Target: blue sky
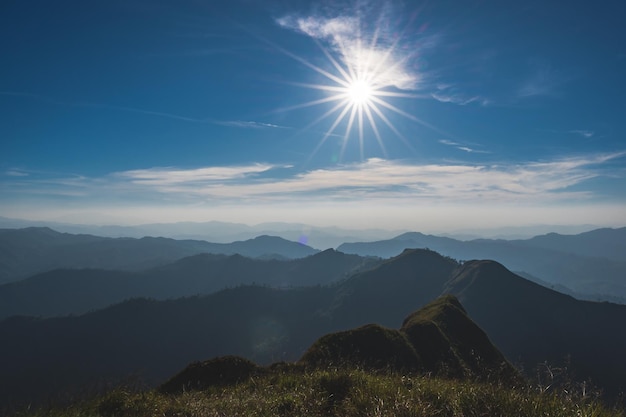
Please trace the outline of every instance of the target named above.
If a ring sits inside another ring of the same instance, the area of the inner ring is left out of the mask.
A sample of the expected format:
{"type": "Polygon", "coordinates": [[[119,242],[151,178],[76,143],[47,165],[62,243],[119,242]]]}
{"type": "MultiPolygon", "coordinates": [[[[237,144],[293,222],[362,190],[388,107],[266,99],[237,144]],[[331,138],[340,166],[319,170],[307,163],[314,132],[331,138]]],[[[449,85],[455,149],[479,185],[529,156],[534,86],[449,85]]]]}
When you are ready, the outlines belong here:
{"type": "Polygon", "coordinates": [[[124,0],[107,2],[11,0],[2,2],[0,17],[0,110],[0,217],[97,223],[134,223],[219,220],[249,223],[284,221],[351,227],[379,227],[433,231],[533,224],[591,224],[620,227],[626,224],[626,34],[624,2],[492,1],[369,1],[332,2],[234,0],[229,2],[124,0]]]}

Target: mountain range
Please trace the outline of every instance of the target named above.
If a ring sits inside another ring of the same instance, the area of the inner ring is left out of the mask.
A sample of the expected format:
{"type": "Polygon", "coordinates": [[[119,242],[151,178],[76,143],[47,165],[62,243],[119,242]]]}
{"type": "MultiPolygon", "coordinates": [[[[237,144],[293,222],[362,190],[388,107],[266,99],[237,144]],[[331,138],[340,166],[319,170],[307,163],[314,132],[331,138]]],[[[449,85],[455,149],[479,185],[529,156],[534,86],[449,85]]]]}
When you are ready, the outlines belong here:
{"type": "MultiPolygon", "coordinates": [[[[215,221],[193,222],[156,223],[133,225],[119,225],[115,224],[103,225],[80,224],[63,221],[37,221],[9,218],[0,216],[0,228],[10,228],[47,227],[61,232],[75,234],[87,234],[108,237],[127,237],[140,238],[146,236],[158,236],[184,240],[201,240],[222,243],[248,240],[261,235],[277,236],[289,240],[303,243],[317,249],[335,248],[345,242],[366,242],[392,238],[410,230],[360,229],[349,229],[333,226],[317,226],[309,224],[280,222],[263,223],[254,225],[239,223],[215,221]]],[[[527,239],[541,234],[557,232],[566,235],[576,234],[600,228],[590,224],[573,226],[539,224],[535,226],[486,228],[474,229],[470,228],[448,233],[443,236],[465,241],[481,238],[500,239],[527,239]]]]}
{"type": "Polygon", "coordinates": [[[398,255],[406,248],[428,248],[456,259],[489,259],[498,261],[514,271],[537,282],[584,299],[626,303],[626,228],[618,229],[600,229],[576,235],[561,235],[554,233],[523,240],[502,240],[480,239],[465,241],[413,232],[400,235],[392,239],[369,242],[344,243],[337,248],[340,252],[387,258],[398,255]]]}
{"type": "Polygon", "coordinates": [[[61,268],[91,268],[115,270],[136,271],[167,264],[185,257],[202,253],[224,254],[228,255],[237,254],[248,257],[281,258],[289,259],[306,257],[319,251],[303,244],[271,236],[259,236],[253,239],[225,244],[194,240],[180,240],[158,237],[128,238],[109,238],[90,235],[77,235],[58,232],[45,227],[33,227],[21,229],[0,229],[0,284],[26,278],[35,274],[61,268]]]}
{"type": "MultiPolygon", "coordinates": [[[[237,255],[220,255],[204,253],[183,258],[169,264],[140,271],[115,271],[99,269],[57,269],[22,280],[0,285],[0,319],[15,315],[41,316],[46,317],[80,314],[112,305],[131,298],[144,297],[163,300],[189,296],[209,294],[225,288],[253,284],[281,288],[323,285],[344,279],[356,272],[374,265],[379,259],[345,254],[329,249],[304,258],[292,259],[255,259],[237,255]]],[[[258,239],[250,243],[265,240],[258,239]]]]}
{"type": "Polygon", "coordinates": [[[92,386],[98,381],[117,381],[137,371],[151,384],[158,384],[191,362],[224,355],[239,355],[263,364],[283,360],[297,360],[315,340],[328,333],[348,330],[371,323],[398,329],[410,313],[444,294],[456,295],[469,315],[510,362],[530,371],[540,363],[559,364],[567,358],[569,368],[579,379],[589,379],[612,396],[626,388],[626,333],[622,324],[626,322],[626,306],[577,300],[519,277],[495,261],[469,261],[461,263],[429,250],[407,250],[401,254],[331,285],[289,289],[249,286],[226,289],[210,295],[162,301],[135,299],[104,309],[77,316],[45,319],[14,317],[0,321],[3,342],[0,346],[0,401],[38,398],[92,386]]]}
{"type": "MultiPolygon", "coordinates": [[[[398,255],[406,248],[429,248],[456,259],[490,259],[498,261],[525,278],[580,299],[626,303],[626,228],[616,229],[599,229],[575,235],[561,235],[553,233],[522,240],[508,240],[478,239],[465,241],[413,232],[401,234],[391,239],[368,242],[342,243],[336,250],[349,254],[387,258],[398,255]]],[[[22,229],[0,229],[0,284],[20,280],[57,269],[103,269],[107,270],[141,272],[172,263],[186,257],[202,253],[239,255],[261,259],[294,259],[309,256],[319,251],[301,243],[274,236],[263,235],[248,240],[229,243],[211,243],[200,240],[180,240],[150,237],[136,238],[109,238],[90,235],[75,235],[57,232],[48,228],[26,228],[22,229]]],[[[129,292],[130,296],[152,296],[150,291],[129,292]]],[[[56,272],[47,276],[58,278],[60,273],[56,272]]],[[[84,275],[94,275],[93,271],[84,275]]]]}
{"type": "Polygon", "coordinates": [[[0,216],[0,228],[12,229],[34,227],[47,227],[60,232],[75,234],[85,234],[115,238],[124,237],[141,238],[145,236],[158,236],[182,240],[199,240],[220,243],[226,243],[249,240],[262,235],[278,236],[284,239],[303,243],[318,249],[333,248],[344,242],[351,241],[367,241],[385,238],[390,238],[404,232],[406,230],[361,229],[345,229],[338,227],[322,227],[305,224],[277,222],[252,225],[238,223],[214,221],[201,222],[154,223],[129,226],[125,225],[99,225],[77,224],[65,222],[35,221],[6,218],[0,216]]]}

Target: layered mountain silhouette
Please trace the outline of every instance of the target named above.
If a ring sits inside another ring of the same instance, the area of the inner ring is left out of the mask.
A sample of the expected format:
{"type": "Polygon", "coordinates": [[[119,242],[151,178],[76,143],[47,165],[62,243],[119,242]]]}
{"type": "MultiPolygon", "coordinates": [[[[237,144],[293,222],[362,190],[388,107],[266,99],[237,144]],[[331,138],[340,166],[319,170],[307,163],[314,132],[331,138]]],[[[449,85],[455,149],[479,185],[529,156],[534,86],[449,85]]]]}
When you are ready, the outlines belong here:
{"type": "Polygon", "coordinates": [[[626,228],[619,229],[601,229],[576,235],[561,235],[554,233],[523,240],[502,240],[480,239],[465,241],[413,232],[400,235],[392,239],[372,242],[344,243],[337,248],[340,252],[387,258],[399,255],[405,248],[428,248],[456,259],[493,259],[505,265],[510,269],[522,273],[528,278],[589,300],[603,300],[626,302],[626,283],[623,278],[626,274],[626,228]]]}
{"type": "Polygon", "coordinates": [[[224,255],[202,254],[187,257],[166,265],[139,272],[115,271],[88,269],[61,269],[43,273],[20,281],[0,285],[0,319],[13,315],[26,315],[47,317],[82,313],[102,308],[131,298],[145,297],[163,300],[188,296],[209,294],[225,288],[246,284],[265,285],[278,288],[322,285],[343,279],[357,271],[373,266],[378,260],[345,254],[330,249],[304,258],[289,260],[265,260],[248,258],[240,255],[224,255]]]}
{"type": "MultiPolygon", "coordinates": [[[[498,240],[480,239],[465,241],[410,232],[385,241],[341,244],[337,250],[346,253],[387,258],[398,255],[406,248],[429,248],[456,259],[493,259],[533,281],[581,299],[626,303],[626,284],[623,279],[626,274],[626,228],[616,229],[600,229],[576,235],[561,235],[553,233],[524,240],[498,240]]],[[[168,264],[180,259],[200,253],[233,254],[262,259],[293,259],[313,255],[317,250],[299,243],[265,235],[249,240],[230,243],[211,243],[199,240],[180,240],[147,237],[139,239],[125,238],[107,238],[89,235],[74,235],[56,232],[48,227],[19,229],[0,229],[0,284],[19,280],[56,269],[100,269],[137,272],[168,264]]],[[[194,224],[182,224],[181,228],[193,229],[194,224]]]]}
{"type": "MultiPolygon", "coordinates": [[[[228,289],[206,296],[164,301],[134,300],[80,316],[49,319],[17,317],[0,321],[3,342],[0,346],[0,392],[4,401],[33,398],[85,387],[97,381],[115,381],[137,371],[151,384],[159,384],[191,362],[227,355],[239,355],[262,365],[281,360],[297,361],[316,340],[326,334],[357,328],[372,323],[389,328],[398,328],[410,338],[438,332],[422,318],[428,316],[428,311],[404,321],[412,312],[444,294],[455,294],[469,315],[509,361],[529,370],[543,362],[560,363],[567,357],[577,378],[590,380],[612,395],[626,388],[626,335],[623,325],[626,321],[626,305],[580,301],[525,280],[493,261],[473,261],[460,264],[429,250],[407,250],[400,255],[334,285],[284,290],[253,286],[228,289]]],[[[448,354],[459,358],[459,369],[473,369],[481,362],[462,350],[452,348],[448,354]]],[[[461,335],[466,327],[445,329],[438,325],[442,337],[426,339],[445,345],[446,339],[453,345],[457,332],[461,335]]],[[[462,309],[452,310],[462,318],[462,309]]]]}
{"type": "MultiPolygon", "coordinates": [[[[374,324],[369,324],[358,328],[325,335],[313,343],[295,365],[287,368],[302,370],[312,368],[332,369],[337,368],[359,368],[368,370],[402,372],[485,381],[521,381],[519,373],[489,340],[487,336],[468,316],[456,297],[447,294],[406,317],[399,331],[374,324]]],[[[285,370],[281,363],[263,368],[244,358],[233,356],[224,356],[201,362],[194,362],[159,387],[160,392],[173,394],[194,390],[202,390],[209,387],[235,384],[261,374],[285,370]]]]}
{"type": "Polygon", "coordinates": [[[33,227],[22,229],[0,229],[0,284],[26,278],[35,274],[61,268],[89,268],[114,270],[137,271],[166,264],[191,255],[206,253],[231,255],[235,254],[255,258],[260,257],[269,258],[273,257],[293,259],[309,256],[319,251],[303,244],[271,236],[260,236],[253,239],[225,244],[194,240],[180,240],[152,237],[136,238],[108,238],[89,235],[75,235],[57,232],[47,227],[33,227]]]}

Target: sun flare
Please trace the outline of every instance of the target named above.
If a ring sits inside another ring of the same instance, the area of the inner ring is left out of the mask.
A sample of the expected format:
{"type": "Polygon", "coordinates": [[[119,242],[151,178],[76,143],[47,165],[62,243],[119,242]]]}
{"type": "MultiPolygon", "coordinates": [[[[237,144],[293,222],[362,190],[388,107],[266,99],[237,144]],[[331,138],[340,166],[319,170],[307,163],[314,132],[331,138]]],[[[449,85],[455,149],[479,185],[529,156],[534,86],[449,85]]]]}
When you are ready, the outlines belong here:
{"type": "Polygon", "coordinates": [[[354,79],[347,88],[347,94],[352,104],[357,106],[366,105],[370,105],[374,94],[374,90],[371,85],[367,81],[359,79],[354,79]]]}
{"type": "Polygon", "coordinates": [[[389,117],[390,111],[436,131],[434,127],[392,103],[396,98],[428,98],[416,93],[420,85],[420,75],[409,65],[416,54],[403,52],[416,49],[407,48],[396,35],[392,35],[381,20],[370,33],[362,29],[361,20],[351,17],[337,17],[326,19],[281,19],[279,23],[283,26],[294,29],[313,38],[327,60],[325,64],[317,64],[273,44],[276,48],[325,78],[324,82],[315,84],[296,82],[290,84],[316,90],[323,93],[322,97],[311,101],[280,109],[286,111],[320,105],[330,105],[329,109],[302,129],[302,132],[328,119],[333,120],[328,127],[324,126],[325,133],[313,151],[311,157],[316,154],[330,137],[342,137],[341,150],[336,160],[341,161],[350,139],[358,139],[361,160],[364,160],[365,142],[371,138],[375,139],[384,156],[388,156],[384,141],[391,132],[411,150],[416,151],[394,124],[393,119],[389,117]]]}

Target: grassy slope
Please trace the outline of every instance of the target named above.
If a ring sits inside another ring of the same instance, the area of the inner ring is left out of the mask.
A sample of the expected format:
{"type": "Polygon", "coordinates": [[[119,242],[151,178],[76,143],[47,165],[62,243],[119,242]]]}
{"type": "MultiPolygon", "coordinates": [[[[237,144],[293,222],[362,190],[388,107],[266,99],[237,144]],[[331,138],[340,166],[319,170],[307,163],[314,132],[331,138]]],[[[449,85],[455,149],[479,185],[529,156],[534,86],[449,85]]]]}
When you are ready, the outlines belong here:
{"type": "Polygon", "coordinates": [[[624,417],[624,412],[606,409],[590,398],[575,392],[557,395],[526,387],[513,388],[490,384],[395,374],[373,374],[358,370],[319,370],[306,373],[294,372],[276,372],[267,374],[230,387],[214,387],[204,391],[187,392],[180,395],[168,396],[152,391],[133,393],[119,389],[97,399],[63,408],[54,408],[27,413],[23,416],[40,417],[117,416],[121,417],[176,416],[338,416],[392,416],[396,417],[421,416],[543,416],[562,417],[568,416],[624,417]]]}

